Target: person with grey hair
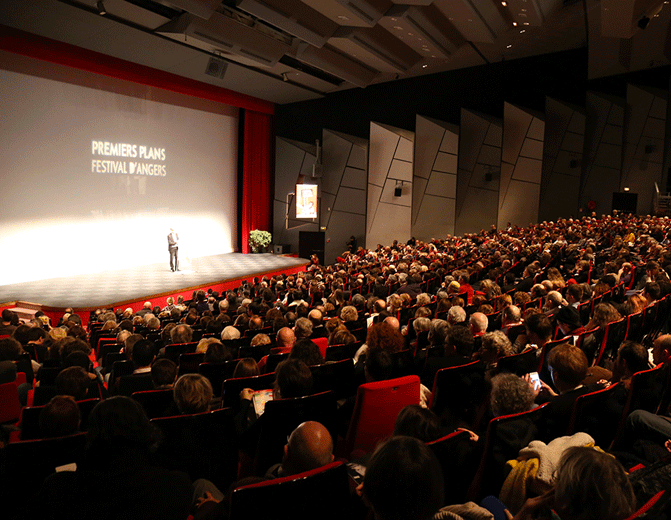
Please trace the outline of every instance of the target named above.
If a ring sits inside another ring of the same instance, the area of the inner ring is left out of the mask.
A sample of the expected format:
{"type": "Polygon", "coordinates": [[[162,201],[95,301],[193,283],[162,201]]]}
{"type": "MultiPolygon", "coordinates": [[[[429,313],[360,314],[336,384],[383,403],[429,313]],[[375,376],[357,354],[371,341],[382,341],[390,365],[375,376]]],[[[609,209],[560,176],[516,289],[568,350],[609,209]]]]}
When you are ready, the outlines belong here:
{"type": "Polygon", "coordinates": [[[507,373],[502,373],[493,377],[491,381],[492,387],[490,397],[490,404],[492,412],[495,417],[525,412],[535,407],[535,397],[528,383],[523,379],[515,374],[507,373]]]}
{"type": "Polygon", "coordinates": [[[449,324],[445,320],[439,319],[435,319],[431,321],[431,325],[429,331],[428,338],[430,346],[437,346],[442,347],[444,344],[445,338],[449,329],[449,324]]]}
{"type": "Polygon", "coordinates": [[[240,338],[240,331],[235,327],[230,325],[225,327],[222,331],[221,336],[222,341],[236,339],[240,338]]]}
{"type": "Polygon", "coordinates": [[[548,316],[552,316],[556,314],[562,306],[568,306],[568,302],[563,298],[560,292],[556,291],[550,291],[547,295],[545,304],[543,308],[544,313],[548,316]]]}
{"type": "Polygon", "coordinates": [[[294,332],[296,339],[308,338],[311,336],[313,328],[312,322],[307,318],[301,317],[296,320],[294,327],[294,332]]]}
{"type": "Polygon", "coordinates": [[[188,343],[192,341],[193,334],[193,330],[189,325],[185,324],[180,324],[171,330],[171,340],[173,344],[188,343]]]}
{"type": "Polygon", "coordinates": [[[483,335],[487,331],[488,323],[488,318],[484,313],[480,312],[475,312],[470,316],[469,321],[469,326],[474,336],[479,336],[483,335]]]}
{"type": "Polygon", "coordinates": [[[506,334],[500,330],[497,330],[483,334],[481,347],[476,355],[485,365],[488,368],[496,368],[499,358],[510,355],[515,354],[513,346],[506,334]]]}
{"type": "Polygon", "coordinates": [[[425,293],[422,293],[417,296],[416,304],[419,306],[427,305],[431,303],[431,298],[429,294],[425,293]]]}
{"type": "Polygon", "coordinates": [[[463,307],[455,305],[450,308],[447,315],[447,321],[450,326],[455,326],[453,325],[464,323],[466,320],[466,313],[463,307]]]}
{"type": "Polygon", "coordinates": [[[344,323],[351,322],[356,322],[358,319],[358,314],[357,309],[353,306],[349,305],[344,307],[343,307],[340,313],[340,318],[344,323]]]}

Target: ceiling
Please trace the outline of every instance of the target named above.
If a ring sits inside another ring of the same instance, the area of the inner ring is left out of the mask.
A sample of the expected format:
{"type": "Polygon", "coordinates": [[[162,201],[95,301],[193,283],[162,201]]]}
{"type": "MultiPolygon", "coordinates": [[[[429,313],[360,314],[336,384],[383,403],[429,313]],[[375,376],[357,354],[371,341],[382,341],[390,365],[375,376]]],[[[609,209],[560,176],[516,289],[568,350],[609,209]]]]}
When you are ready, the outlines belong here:
{"type": "Polygon", "coordinates": [[[625,42],[641,31],[637,24],[645,16],[652,27],[671,13],[667,0],[253,0],[37,0],[0,0],[0,23],[105,54],[233,90],[280,104],[317,98],[338,91],[406,78],[581,47],[592,41],[595,31],[602,42],[625,42]]]}

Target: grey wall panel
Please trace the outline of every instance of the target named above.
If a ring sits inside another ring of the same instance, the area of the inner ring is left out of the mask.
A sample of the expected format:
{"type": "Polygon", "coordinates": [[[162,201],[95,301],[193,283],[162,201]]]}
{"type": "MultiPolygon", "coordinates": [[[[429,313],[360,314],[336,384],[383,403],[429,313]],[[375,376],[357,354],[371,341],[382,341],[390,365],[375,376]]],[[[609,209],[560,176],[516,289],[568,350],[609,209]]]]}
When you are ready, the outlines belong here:
{"type": "Polygon", "coordinates": [[[460,235],[465,233],[476,232],[497,223],[499,190],[501,173],[502,121],[462,108],[459,132],[459,149],[454,233],[460,235]]]}
{"type": "Polygon", "coordinates": [[[508,103],[504,103],[503,140],[501,174],[497,222],[499,228],[507,227],[509,222],[514,225],[525,226],[538,220],[542,177],[542,160],[533,157],[542,153],[545,123],[541,115],[508,103]]]}
{"type": "Polygon", "coordinates": [[[666,106],[668,99],[668,93],[627,85],[627,116],[625,120],[623,168],[620,189],[627,187],[633,192],[638,193],[637,204],[637,213],[646,214],[653,212],[653,202],[655,190],[655,181],[663,191],[662,181],[664,144],[664,131],[666,124],[666,106]]]}
{"type": "Polygon", "coordinates": [[[459,127],[453,125],[417,115],[416,120],[415,158],[415,173],[413,181],[412,217],[411,234],[419,240],[428,240],[434,237],[443,237],[449,234],[454,234],[454,229],[457,182],[459,127]],[[418,165],[421,161],[424,170],[419,171],[418,165]]]}
{"type": "Polygon", "coordinates": [[[366,193],[368,176],[367,171],[368,141],[330,130],[323,130],[323,152],[324,172],[323,185],[329,187],[323,189],[321,226],[325,233],[325,261],[330,264],[346,249],[345,242],[354,234],[359,245],[364,245],[366,228],[365,223],[367,202],[366,193]],[[329,159],[334,158],[333,164],[329,159]]]}
{"type": "Polygon", "coordinates": [[[588,91],[586,98],[586,121],[580,197],[579,205],[587,212],[587,205],[591,200],[596,203],[595,211],[598,215],[612,212],[612,192],[619,191],[622,169],[622,141],[624,121],[624,100],[588,91]]]}
{"type": "Polygon", "coordinates": [[[395,239],[406,241],[411,237],[411,212],[413,193],[413,165],[414,133],[377,123],[370,122],[370,143],[366,215],[366,247],[373,248],[379,243],[388,244],[395,239]],[[394,196],[395,188],[400,185],[399,181],[403,181],[401,197],[394,196]]]}

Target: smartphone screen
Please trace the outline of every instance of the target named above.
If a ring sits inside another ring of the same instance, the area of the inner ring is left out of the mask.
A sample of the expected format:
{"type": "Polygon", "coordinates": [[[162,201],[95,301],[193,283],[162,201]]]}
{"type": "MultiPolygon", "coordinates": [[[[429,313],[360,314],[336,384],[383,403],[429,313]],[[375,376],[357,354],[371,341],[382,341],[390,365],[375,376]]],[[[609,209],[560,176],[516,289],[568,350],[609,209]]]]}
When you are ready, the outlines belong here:
{"type": "Polygon", "coordinates": [[[538,372],[533,372],[529,374],[530,378],[534,385],[534,389],[538,391],[541,387],[541,384],[538,372]]]}

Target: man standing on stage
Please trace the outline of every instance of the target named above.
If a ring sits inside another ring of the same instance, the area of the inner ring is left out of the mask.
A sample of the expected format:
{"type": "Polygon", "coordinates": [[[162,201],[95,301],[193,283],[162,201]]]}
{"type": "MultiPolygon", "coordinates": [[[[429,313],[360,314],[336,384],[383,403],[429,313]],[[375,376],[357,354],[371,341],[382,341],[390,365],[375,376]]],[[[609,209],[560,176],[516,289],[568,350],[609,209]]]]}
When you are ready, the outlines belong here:
{"type": "Polygon", "coordinates": [[[170,227],[170,232],[167,237],[168,241],[170,257],[170,266],[172,271],[179,271],[178,266],[178,242],[179,238],[177,233],[170,227]]]}

